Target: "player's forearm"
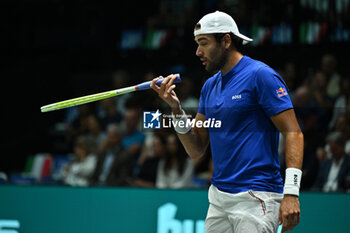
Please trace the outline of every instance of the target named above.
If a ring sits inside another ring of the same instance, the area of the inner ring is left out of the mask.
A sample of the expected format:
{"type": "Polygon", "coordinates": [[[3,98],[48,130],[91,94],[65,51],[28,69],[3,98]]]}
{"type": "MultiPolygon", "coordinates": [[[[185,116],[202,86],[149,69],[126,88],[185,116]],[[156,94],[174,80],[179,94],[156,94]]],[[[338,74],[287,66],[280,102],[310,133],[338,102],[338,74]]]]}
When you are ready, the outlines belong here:
{"type": "Polygon", "coordinates": [[[204,155],[208,146],[208,143],[202,142],[202,141],[199,136],[196,132],[196,129],[192,129],[191,131],[186,134],[179,134],[178,132],[178,136],[184,147],[188,155],[194,160],[198,159],[204,155]]]}
{"type": "Polygon", "coordinates": [[[303,155],[304,141],[302,132],[299,130],[295,132],[288,132],[285,134],[286,140],[286,150],[285,154],[286,160],[286,164],[287,168],[294,168],[301,169],[302,167],[303,155]]]}
{"type": "MultiPolygon", "coordinates": [[[[184,122],[185,127],[179,127],[179,124],[175,124],[178,126],[174,126],[174,128],[187,153],[191,158],[195,160],[203,156],[206,151],[207,147],[209,143],[208,134],[208,130],[204,128],[200,128],[194,127],[192,128],[184,122]]],[[[181,107],[181,105],[176,105],[178,106],[172,107],[172,111],[175,116],[174,121],[181,121],[186,122],[187,118],[186,114],[181,107]]],[[[203,114],[197,113],[196,118],[195,116],[195,121],[203,121],[207,118],[203,114]]]]}

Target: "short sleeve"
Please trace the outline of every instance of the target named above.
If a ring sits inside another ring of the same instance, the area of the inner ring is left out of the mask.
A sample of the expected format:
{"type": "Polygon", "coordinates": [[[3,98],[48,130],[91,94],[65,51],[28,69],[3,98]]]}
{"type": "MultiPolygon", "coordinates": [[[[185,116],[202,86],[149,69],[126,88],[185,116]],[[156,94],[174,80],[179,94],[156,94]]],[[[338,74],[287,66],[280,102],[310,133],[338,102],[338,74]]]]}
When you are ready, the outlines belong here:
{"type": "Polygon", "coordinates": [[[270,117],[286,110],[293,108],[292,103],[288,94],[288,90],[287,86],[284,81],[274,70],[267,66],[257,69],[255,88],[256,92],[257,100],[259,104],[263,109],[266,114],[270,117]]]}

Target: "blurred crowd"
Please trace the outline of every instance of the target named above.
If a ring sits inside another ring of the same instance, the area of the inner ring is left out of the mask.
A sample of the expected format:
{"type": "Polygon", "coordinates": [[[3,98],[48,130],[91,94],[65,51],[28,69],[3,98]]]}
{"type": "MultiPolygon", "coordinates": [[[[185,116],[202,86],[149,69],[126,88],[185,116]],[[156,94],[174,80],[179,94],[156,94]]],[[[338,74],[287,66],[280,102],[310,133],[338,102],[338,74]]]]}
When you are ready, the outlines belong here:
{"type": "MultiPolygon", "coordinates": [[[[292,100],[299,123],[304,135],[304,158],[303,167],[302,190],[320,191],[329,192],[342,192],[349,191],[350,187],[350,84],[350,78],[337,72],[337,58],[330,54],[324,54],[320,59],[320,65],[316,70],[311,70],[307,76],[301,79],[296,77],[296,66],[292,63],[287,63],[280,73],[285,80],[290,90],[289,94],[292,100]]],[[[281,158],[281,166],[283,171],[285,167],[284,156],[284,141],[282,136],[279,150],[281,158]]]]}
{"type": "MultiPolygon", "coordinates": [[[[210,163],[207,155],[199,161],[193,161],[188,157],[175,133],[171,129],[143,130],[143,111],[161,110],[162,114],[169,111],[166,106],[152,90],[141,93],[132,93],[103,100],[94,104],[88,104],[67,110],[64,125],[64,142],[57,145],[58,149],[62,145],[66,146],[65,151],[71,149],[74,153],[71,161],[64,166],[63,170],[58,172],[57,178],[62,180],[64,184],[75,186],[124,186],[141,187],[180,188],[203,187],[209,185],[210,175],[209,169],[210,163]]],[[[183,83],[178,93],[185,109],[194,114],[198,105],[198,99],[191,96],[193,81],[188,77],[182,76],[183,83]]],[[[113,74],[112,85],[115,89],[131,85],[129,73],[124,70],[118,70],[113,74]]],[[[144,81],[149,81],[156,76],[150,72],[144,75],[144,81]]]]}
{"type": "MultiPolygon", "coordinates": [[[[24,174],[12,174],[9,179],[11,183],[20,184],[31,184],[35,183],[76,186],[118,186],[172,188],[186,188],[207,187],[211,177],[210,155],[208,154],[198,161],[192,161],[186,153],[174,130],[165,128],[152,130],[143,129],[143,111],[152,111],[159,110],[164,114],[169,113],[167,106],[154,91],[149,91],[130,93],[89,104],[85,104],[67,109],[61,122],[57,122],[53,134],[54,141],[52,151],[48,154],[40,154],[29,156],[24,174]]],[[[193,96],[193,81],[187,75],[182,75],[182,85],[177,92],[184,108],[190,113],[195,114],[198,106],[198,98],[193,96]]],[[[119,70],[112,73],[110,88],[115,89],[132,85],[129,71],[119,70]]],[[[144,74],[144,81],[152,80],[156,76],[151,72],[144,74]]]]}

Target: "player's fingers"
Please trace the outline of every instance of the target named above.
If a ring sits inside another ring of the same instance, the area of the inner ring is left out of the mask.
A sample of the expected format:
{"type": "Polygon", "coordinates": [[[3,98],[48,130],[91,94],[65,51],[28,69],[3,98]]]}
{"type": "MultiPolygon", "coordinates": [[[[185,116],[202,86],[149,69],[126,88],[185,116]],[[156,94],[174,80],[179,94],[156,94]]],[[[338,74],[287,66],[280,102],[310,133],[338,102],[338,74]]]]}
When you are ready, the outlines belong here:
{"type": "Polygon", "coordinates": [[[160,88],[160,90],[159,95],[162,96],[163,96],[166,91],[167,85],[167,84],[171,78],[171,76],[167,76],[162,82],[160,88]]]}
{"type": "Polygon", "coordinates": [[[158,77],[153,79],[151,83],[150,87],[158,93],[160,89],[161,88],[157,85],[156,84],[157,81],[163,77],[161,76],[158,77]]]}
{"type": "Polygon", "coordinates": [[[282,223],[282,219],[281,208],[279,211],[279,216],[278,217],[279,221],[279,225],[283,224],[282,223]]]}
{"type": "Polygon", "coordinates": [[[161,93],[165,99],[166,98],[168,97],[168,89],[172,86],[175,79],[176,79],[177,75],[172,75],[174,74],[167,76],[163,82],[162,81],[161,88],[161,93]]]}
{"type": "MultiPolygon", "coordinates": [[[[172,85],[174,81],[177,77],[177,75],[172,74],[168,76],[167,76],[165,80],[163,81],[165,81],[164,84],[166,87],[167,88],[168,88],[172,85]]],[[[163,85],[163,82],[162,83],[163,85]]]]}
{"type": "Polygon", "coordinates": [[[176,85],[174,84],[172,85],[168,88],[167,93],[169,94],[175,89],[176,85]]]}
{"type": "Polygon", "coordinates": [[[286,218],[286,224],[283,225],[283,229],[284,227],[285,231],[289,231],[293,229],[297,224],[296,222],[297,220],[297,216],[292,214],[289,214],[286,218]]]}
{"type": "Polygon", "coordinates": [[[167,98],[169,94],[173,91],[176,86],[174,84],[169,87],[167,86],[165,93],[163,95],[164,98],[167,98]]]}
{"type": "Polygon", "coordinates": [[[173,99],[177,99],[177,96],[174,90],[169,94],[171,95],[173,99]]]}
{"type": "Polygon", "coordinates": [[[177,77],[177,75],[172,74],[168,76],[170,78],[168,82],[167,83],[167,88],[170,88],[173,84],[173,83],[177,77]]]}
{"type": "Polygon", "coordinates": [[[286,216],[282,214],[282,231],[281,232],[283,233],[288,230],[288,222],[286,216]]]}
{"type": "Polygon", "coordinates": [[[177,75],[172,74],[168,76],[167,79],[169,78],[169,80],[167,80],[165,88],[165,93],[163,94],[167,96],[164,97],[167,98],[168,95],[171,91],[172,90],[175,88],[173,86],[172,88],[174,80],[177,78],[177,75]],[[170,91],[168,90],[171,89],[170,91]]]}
{"type": "Polygon", "coordinates": [[[287,217],[287,221],[286,228],[285,226],[286,231],[290,231],[292,229],[293,221],[291,217],[287,217]]]}
{"type": "Polygon", "coordinates": [[[297,224],[299,224],[300,220],[300,211],[297,215],[297,224]]]}
{"type": "Polygon", "coordinates": [[[290,213],[288,217],[288,230],[292,230],[298,223],[298,217],[297,213],[290,213]]]}

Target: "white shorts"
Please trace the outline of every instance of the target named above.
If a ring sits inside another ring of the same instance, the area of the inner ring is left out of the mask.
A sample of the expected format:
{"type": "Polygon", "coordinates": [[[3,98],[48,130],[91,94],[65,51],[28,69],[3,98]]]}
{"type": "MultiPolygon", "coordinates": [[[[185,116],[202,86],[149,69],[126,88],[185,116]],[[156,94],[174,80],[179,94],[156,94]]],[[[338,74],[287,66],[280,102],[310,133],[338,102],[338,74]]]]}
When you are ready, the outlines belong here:
{"type": "Polygon", "coordinates": [[[271,192],[249,191],[233,194],[220,191],[215,186],[211,185],[209,189],[208,198],[209,196],[209,207],[205,223],[205,232],[208,233],[276,233],[278,229],[278,217],[280,204],[284,195],[282,194],[271,192]]]}

